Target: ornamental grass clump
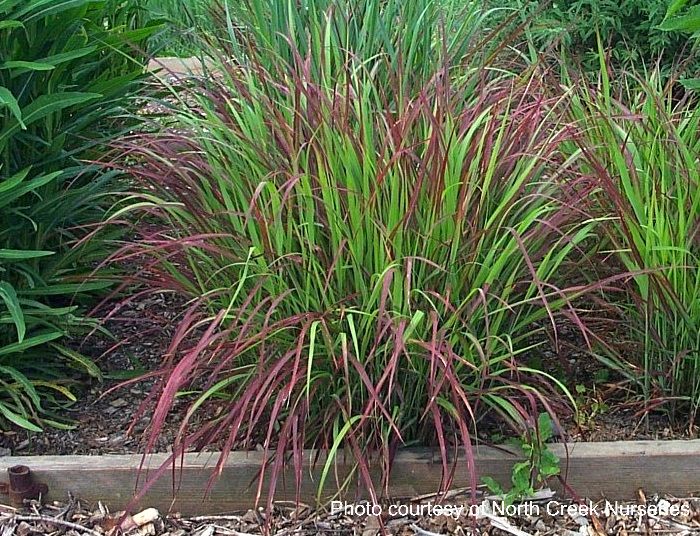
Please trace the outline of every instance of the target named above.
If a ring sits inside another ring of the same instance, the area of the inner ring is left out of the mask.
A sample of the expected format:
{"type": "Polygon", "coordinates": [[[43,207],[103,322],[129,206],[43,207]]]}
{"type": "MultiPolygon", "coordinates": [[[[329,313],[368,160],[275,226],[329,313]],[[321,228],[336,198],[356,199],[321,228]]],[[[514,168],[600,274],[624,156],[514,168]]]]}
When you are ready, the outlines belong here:
{"type": "Polygon", "coordinates": [[[629,82],[622,98],[614,98],[603,67],[599,89],[582,92],[571,101],[573,111],[582,131],[581,145],[588,172],[595,176],[600,187],[600,206],[609,214],[605,228],[610,251],[630,277],[629,300],[621,305],[631,326],[631,340],[637,344],[624,356],[632,366],[626,372],[634,372],[645,401],[645,411],[668,409],[671,416],[692,426],[696,420],[700,403],[700,202],[700,111],[690,93],[680,97],[671,84],[661,85],[658,74],[647,81],[629,82]]]}
{"type": "MultiPolygon", "coordinates": [[[[564,174],[569,165],[558,146],[575,134],[559,120],[561,98],[550,98],[531,71],[519,76],[454,64],[449,54],[433,62],[434,72],[422,78],[393,70],[386,54],[358,58],[351,50],[313,45],[332,31],[334,20],[329,12],[327,31],[307,36],[312,45],[305,54],[292,46],[291,57],[266,50],[264,62],[255,60],[260,48],[219,64],[218,74],[187,98],[192,107],[175,111],[177,129],[124,142],[135,163],[130,172],[146,192],[132,210],[146,208],[151,222],[158,217],[161,225],[121,252],[120,257],[145,256],[145,267],[136,279],[152,290],[181,292],[193,299],[156,374],[158,382],[138,413],[153,409],[146,449],[151,451],[178,394],[195,391],[175,442],[172,459],[187,450],[215,443],[222,451],[219,469],[231,448],[250,448],[261,442],[267,457],[263,473],[273,477],[267,490],[259,481],[257,494],[275,495],[275,478],[285,463],[294,466],[299,490],[304,448],[327,448],[331,454],[321,473],[320,489],[331,479],[334,458],[342,451],[352,456],[359,476],[375,495],[386,482],[396,448],[416,443],[440,447],[444,490],[456,471],[467,472],[476,487],[471,448],[478,424],[486,415],[503,419],[517,430],[534,430],[541,408],[554,414],[554,403],[569,393],[551,377],[521,364],[536,347],[532,334],[565,316],[585,330],[572,301],[586,289],[560,284],[575,267],[569,260],[574,251],[584,255],[597,223],[585,216],[593,183],[582,176],[564,174]],[[447,460],[460,444],[467,450],[467,466],[456,468],[447,460]],[[191,424],[211,400],[224,406],[196,426],[191,424]],[[311,68],[328,61],[328,54],[340,59],[330,77],[311,68]],[[381,467],[382,482],[372,480],[370,467],[381,467]],[[397,77],[396,85],[385,85],[381,72],[397,77]]],[[[409,53],[397,43],[398,57],[409,53]]]]}
{"type": "Polygon", "coordinates": [[[365,68],[365,77],[373,80],[386,99],[402,99],[410,86],[418,87],[434,76],[443,59],[452,58],[452,74],[463,77],[475,64],[473,58],[480,55],[485,56],[508,44],[508,40],[494,40],[504,26],[514,19],[514,15],[490,32],[486,32],[483,24],[490,12],[480,8],[478,3],[455,0],[418,0],[414,2],[395,0],[244,0],[240,2],[219,2],[219,8],[210,11],[214,24],[226,30],[214,37],[214,47],[243,62],[252,61],[269,70],[277,71],[280,60],[292,65],[300,56],[305,59],[309,73],[316,82],[330,86],[348,69],[348,60],[352,60],[352,68],[365,68]]]}

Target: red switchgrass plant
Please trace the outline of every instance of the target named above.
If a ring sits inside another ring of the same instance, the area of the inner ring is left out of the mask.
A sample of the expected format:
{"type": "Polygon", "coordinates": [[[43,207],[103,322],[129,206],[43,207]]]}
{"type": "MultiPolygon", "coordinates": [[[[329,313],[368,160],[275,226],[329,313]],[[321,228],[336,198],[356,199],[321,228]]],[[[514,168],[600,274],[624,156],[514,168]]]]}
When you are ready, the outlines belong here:
{"type": "Polygon", "coordinates": [[[159,217],[163,228],[120,253],[151,258],[138,280],[154,291],[177,291],[193,298],[156,375],[158,382],[137,415],[152,408],[153,418],[145,448],[151,451],[179,392],[196,389],[174,445],[172,460],[184,451],[214,443],[221,448],[220,469],[232,447],[249,448],[261,441],[267,462],[261,471],[272,479],[266,491],[261,477],[256,492],[273,500],[276,479],[285,465],[292,464],[300,490],[304,447],[330,450],[319,484],[319,496],[341,451],[350,455],[358,475],[375,499],[387,484],[391,462],[398,446],[420,443],[440,448],[445,490],[458,470],[467,472],[476,487],[472,445],[480,420],[487,414],[498,416],[517,430],[533,431],[542,406],[554,416],[553,402],[569,392],[548,374],[521,365],[521,358],[536,350],[532,332],[564,315],[584,328],[571,301],[585,290],[559,285],[571,254],[584,255],[596,225],[584,212],[593,183],[574,174],[563,179],[568,166],[558,146],[572,135],[569,126],[558,122],[560,99],[548,99],[536,76],[453,77],[445,64],[426,82],[413,86],[411,97],[388,106],[383,87],[373,82],[371,68],[346,55],[346,68],[333,80],[318,81],[309,70],[310,59],[297,54],[291,62],[278,60],[272,69],[253,62],[244,67],[221,64],[221,75],[192,96],[193,107],[176,112],[181,132],[131,139],[125,146],[138,164],[130,170],[146,192],[135,206],[159,217]],[[225,410],[196,427],[189,425],[208,400],[216,398],[225,402],[225,410]],[[466,450],[466,467],[456,469],[448,460],[460,445],[466,450]],[[381,483],[371,477],[375,467],[380,467],[381,483]]]}
{"type": "Polygon", "coordinates": [[[629,77],[620,97],[615,98],[608,80],[606,67],[601,60],[601,82],[598,88],[578,92],[570,101],[573,118],[582,126],[579,153],[584,157],[586,172],[594,175],[601,188],[600,205],[609,215],[605,226],[610,251],[630,277],[630,300],[622,306],[631,324],[632,339],[638,343],[639,351],[625,357],[641,372],[637,378],[645,399],[645,411],[668,407],[672,417],[684,420],[692,427],[700,406],[700,234],[700,110],[690,93],[681,98],[673,93],[673,80],[663,87],[657,73],[644,82],[629,77]]]}

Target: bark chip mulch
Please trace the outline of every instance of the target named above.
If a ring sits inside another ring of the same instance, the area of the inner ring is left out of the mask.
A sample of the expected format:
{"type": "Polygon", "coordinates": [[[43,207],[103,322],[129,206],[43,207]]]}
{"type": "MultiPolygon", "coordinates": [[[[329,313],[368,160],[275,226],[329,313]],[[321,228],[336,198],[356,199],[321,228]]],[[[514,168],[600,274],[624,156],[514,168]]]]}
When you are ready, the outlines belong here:
{"type": "Polygon", "coordinates": [[[437,505],[424,498],[413,499],[402,504],[397,503],[392,516],[388,505],[382,506],[382,516],[352,515],[338,507],[335,512],[313,509],[307,506],[276,504],[268,518],[264,509],[220,515],[204,515],[189,517],[162,514],[153,507],[131,515],[109,511],[100,501],[92,506],[71,497],[65,502],[46,504],[33,501],[21,509],[0,505],[0,536],[31,536],[39,534],[57,536],[255,536],[264,534],[285,535],[343,535],[372,536],[383,533],[399,535],[436,536],[442,535],[523,536],[682,535],[700,534],[700,498],[646,497],[640,490],[637,502],[583,502],[578,504],[557,499],[553,493],[544,491],[529,501],[499,508],[499,503],[485,499],[480,504],[460,503],[450,499],[452,513],[446,510],[446,503],[439,506],[448,514],[428,515],[439,511],[437,505]]]}

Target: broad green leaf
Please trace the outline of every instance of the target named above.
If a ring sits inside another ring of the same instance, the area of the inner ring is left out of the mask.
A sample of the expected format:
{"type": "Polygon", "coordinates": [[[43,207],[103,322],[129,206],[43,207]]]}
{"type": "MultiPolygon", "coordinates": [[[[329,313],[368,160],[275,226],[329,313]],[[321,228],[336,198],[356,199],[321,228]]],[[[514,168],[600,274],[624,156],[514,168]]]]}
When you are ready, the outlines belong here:
{"type": "Polygon", "coordinates": [[[4,13],[6,17],[12,17],[17,18],[20,16],[16,13],[14,13],[10,10],[15,10],[23,4],[26,5],[26,0],[0,0],[0,13],[4,13]]]}
{"type": "Polygon", "coordinates": [[[124,42],[139,42],[151,36],[166,25],[154,25],[135,29],[123,31],[115,35],[111,38],[106,39],[105,42],[109,45],[115,47],[120,45],[124,42]]]}
{"type": "Polygon", "coordinates": [[[110,96],[113,93],[123,91],[130,86],[133,81],[142,76],[142,70],[140,67],[139,69],[118,77],[110,77],[103,80],[97,80],[91,85],[85,88],[88,91],[101,94],[106,97],[110,96]]]}
{"type": "Polygon", "coordinates": [[[18,121],[22,129],[26,129],[26,125],[24,123],[22,119],[22,114],[18,103],[16,99],[10,90],[3,86],[0,86],[0,106],[4,105],[8,107],[10,111],[18,121]]]}
{"type": "Polygon", "coordinates": [[[61,64],[90,54],[97,50],[97,46],[90,46],[50,56],[42,59],[41,62],[48,65],[57,66],[61,64]]]}
{"type": "Polygon", "coordinates": [[[24,315],[15,290],[14,287],[5,281],[0,281],[0,298],[5,304],[9,312],[17,331],[18,342],[21,343],[24,339],[26,328],[24,315]]]}
{"type": "Polygon", "coordinates": [[[98,366],[88,357],[68,348],[55,344],[51,344],[50,346],[64,356],[71,360],[83,369],[91,376],[100,380],[102,380],[102,375],[98,366]]]}
{"type": "Polygon", "coordinates": [[[556,475],[560,473],[560,469],[559,460],[557,456],[548,449],[546,447],[541,453],[540,458],[540,462],[539,471],[542,477],[547,477],[556,475]]]}
{"type": "Polygon", "coordinates": [[[62,171],[58,171],[47,175],[44,175],[23,183],[8,192],[2,193],[2,189],[0,189],[0,208],[7,205],[13,201],[32,191],[37,189],[47,184],[52,181],[57,177],[62,174],[62,171]]]}
{"type": "Polygon", "coordinates": [[[21,386],[26,395],[29,396],[35,406],[39,408],[41,407],[41,402],[38,394],[36,391],[35,387],[25,375],[12,367],[0,366],[0,373],[11,378],[20,386],[21,386]]]}
{"type": "Polygon", "coordinates": [[[666,19],[670,18],[683,8],[687,4],[688,0],[674,0],[668,7],[666,15],[666,19]]]}
{"type": "Polygon", "coordinates": [[[86,292],[105,289],[112,285],[112,282],[102,281],[93,281],[95,282],[73,283],[50,285],[42,287],[38,287],[33,289],[24,289],[20,292],[22,296],[33,296],[52,295],[73,294],[79,292],[86,292]]]}
{"type": "Polygon", "coordinates": [[[497,495],[506,495],[501,484],[496,481],[493,477],[488,476],[484,476],[480,478],[487,487],[490,492],[497,495]]]}
{"type": "Polygon", "coordinates": [[[20,415],[12,411],[8,406],[1,402],[0,403],[0,413],[9,421],[21,427],[31,431],[38,432],[43,432],[43,430],[20,415]]]}
{"type": "Polygon", "coordinates": [[[0,31],[3,30],[8,29],[23,28],[24,26],[20,21],[12,20],[3,20],[5,21],[0,21],[0,31]]]}
{"type": "Polygon", "coordinates": [[[97,0],[34,0],[33,2],[29,2],[25,9],[18,13],[16,16],[24,21],[26,25],[37,20],[44,19],[51,15],[53,15],[75,8],[84,6],[90,3],[93,3],[97,0]]]}
{"type": "Polygon", "coordinates": [[[51,341],[55,340],[64,336],[63,332],[53,331],[39,334],[25,339],[21,342],[11,344],[0,347],[0,356],[22,352],[30,348],[44,344],[51,341]]]}
{"type": "Polygon", "coordinates": [[[42,423],[57,429],[66,431],[75,430],[78,426],[74,424],[69,424],[58,421],[51,419],[46,418],[42,418],[42,423]]]}
{"type": "MultiPolygon", "coordinates": [[[[51,114],[76,105],[85,103],[100,97],[100,94],[79,92],[65,92],[61,93],[42,95],[22,110],[23,121],[26,126],[51,114]]],[[[0,147],[5,139],[15,132],[20,126],[19,122],[15,120],[6,126],[0,133],[0,147]]]]}
{"type": "Polygon", "coordinates": [[[36,250],[22,250],[4,249],[0,249],[0,259],[7,261],[20,261],[43,257],[44,257],[56,254],[52,251],[36,250]]]}
{"type": "Polygon", "coordinates": [[[0,194],[13,189],[25,179],[29,173],[32,167],[28,167],[17,173],[11,177],[3,181],[0,181],[0,194]]]}
{"type": "Polygon", "coordinates": [[[49,388],[56,391],[60,393],[72,402],[76,402],[77,400],[76,396],[66,387],[60,384],[53,382],[37,380],[38,381],[34,381],[34,387],[44,387],[49,388]]]}
{"type": "Polygon", "coordinates": [[[692,79],[686,79],[680,80],[680,82],[686,89],[693,90],[700,90],[700,78],[696,78],[692,79]]]}
{"type": "Polygon", "coordinates": [[[136,368],[138,369],[128,370],[114,371],[104,374],[103,378],[114,380],[127,380],[136,378],[143,375],[148,371],[144,368],[136,368]]]}
{"type": "Polygon", "coordinates": [[[691,33],[700,31],[700,6],[694,6],[686,13],[682,15],[678,15],[665,19],[659,27],[661,30],[670,31],[677,31],[691,33]]]}
{"type": "Polygon", "coordinates": [[[530,486],[530,463],[526,461],[516,463],[513,467],[512,476],[511,475],[513,485],[516,490],[523,491],[528,490],[530,486]]]}
{"type": "Polygon", "coordinates": [[[78,306],[72,306],[56,308],[50,307],[37,301],[20,298],[20,302],[22,305],[25,313],[25,317],[36,315],[37,317],[58,316],[63,316],[68,315],[74,312],[78,309],[78,306]]]}
{"type": "Polygon", "coordinates": [[[538,421],[538,425],[539,439],[544,442],[548,441],[552,437],[553,433],[553,427],[551,418],[548,413],[544,412],[539,414],[538,421]]]}
{"type": "Polygon", "coordinates": [[[0,69],[16,69],[38,71],[44,71],[51,70],[55,68],[53,64],[39,62],[18,60],[10,60],[0,65],[0,69]]]}

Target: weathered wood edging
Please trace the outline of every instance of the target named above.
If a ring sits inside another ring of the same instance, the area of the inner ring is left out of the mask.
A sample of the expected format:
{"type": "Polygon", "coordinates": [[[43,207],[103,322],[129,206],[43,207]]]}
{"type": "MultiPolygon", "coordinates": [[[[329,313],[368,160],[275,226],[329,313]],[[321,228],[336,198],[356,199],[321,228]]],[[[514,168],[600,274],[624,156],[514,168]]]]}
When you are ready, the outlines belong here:
{"type": "MultiPolygon", "coordinates": [[[[646,491],[682,496],[700,492],[700,440],[673,440],[669,441],[633,441],[568,444],[568,456],[562,444],[554,444],[549,448],[561,458],[562,473],[579,496],[594,499],[605,497],[611,500],[635,499],[640,488],[646,491]]],[[[150,489],[140,506],[155,506],[164,512],[170,510],[190,514],[217,513],[249,508],[254,501],[257,475],[262,459],[261,452],[233,452],[230,456],[221,476],[211,490],[207,499],[203,498],[205,487],[218,457],[217,453],[189,454],[185,456],[178,492],[173,502],[173,482],[170,474],[159,481],[150,489]]],[[[28,465],[38,481],[49,485],[48,499],[65,499],[69,492],[88,501],[100,499],[113,510],[122,509],[132,497],[142,459],[141,455],[106,455],[102,456],[46,456],[0,457],[0,480],[5,480],[8,468],[15,465],[28,465]]],[[[396,456],[390,484],[391,495],[395,498],[408,498],[436,491],[440,483],[441,467],[438,452],[426,449],[406,449],[396,456]]],[[[477,469],[480,475],[489,475],[504,483],[508,482],[512,465],[519,457],[500,449],[478,446],[476,457],[477,469]]],[[[310,464],[311,452],[305,458],[305,476],[301,491],[302,502],[314,503],[316,487],[323,463],[310,464]]],[[[278,483],[276,500],[291,500],[295,498],[294,479],[290,468],[278,483]]],[[[461,462],[453,483],[454,487],[468,487],[467,463],[461,462]]],[[[147,458],[146,467],[153,469],[168,459],[166,454],[154,454],[147,458]]],[[[336,473],[342,478],[345,469],[339,460],[336,473]]],[[[330,488],[334,483],[330,478],[325,487],[330,488]]],[[[141,474],[139,482],[143,482],[145,474],[141,474]]]]}

